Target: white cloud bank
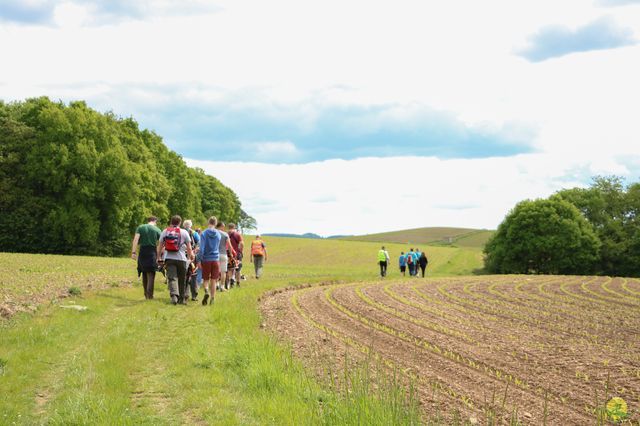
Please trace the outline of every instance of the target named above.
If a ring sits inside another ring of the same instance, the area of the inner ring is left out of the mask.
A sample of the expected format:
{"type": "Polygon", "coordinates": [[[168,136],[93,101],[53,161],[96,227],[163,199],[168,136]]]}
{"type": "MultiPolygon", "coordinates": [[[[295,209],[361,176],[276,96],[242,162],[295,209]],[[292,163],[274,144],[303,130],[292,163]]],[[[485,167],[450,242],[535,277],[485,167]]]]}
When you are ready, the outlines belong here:
{"type": "Polygon", "coordinates": [[[461,160],[444,160],[432,157],[365,158],[353,160],[332,160],[301,165],[218,162],[187,160],[189,165],[200,167],[217,177],[235,190],[243,202],[243,208],[257,219],[260,232],[316,233],[326,236],[340,234],[360,234],[427,226],[451,226],[495,229],[510,209],[520,200],[548,196],[559,189],[583,185],[593,175],[614,173],[625,176],[632,174],[627,166],[612,158],[604,158],[597,162],[577,158],[573,159],[542,154],[529,154],[514,157],[461,160]]]}

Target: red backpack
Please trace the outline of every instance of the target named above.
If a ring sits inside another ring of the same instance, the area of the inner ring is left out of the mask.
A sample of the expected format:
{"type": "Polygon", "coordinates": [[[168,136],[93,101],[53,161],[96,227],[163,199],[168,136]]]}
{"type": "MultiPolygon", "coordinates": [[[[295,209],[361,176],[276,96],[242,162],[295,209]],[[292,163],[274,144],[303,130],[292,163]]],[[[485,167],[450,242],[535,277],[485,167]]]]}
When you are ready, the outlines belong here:
{"type": "Polygon", "coordinates": [[[170,252],[176,252],[180,250],[181,240],[181,229],[178,227],[169,227],[165,229],[166,233],[164,240],[165,249],[170,252]]]}
{"type": "Polygon", "coordinates": [[[411,252],[407,254],[407,263],[409,264],[413,264],[413,255],[411,252]]]}

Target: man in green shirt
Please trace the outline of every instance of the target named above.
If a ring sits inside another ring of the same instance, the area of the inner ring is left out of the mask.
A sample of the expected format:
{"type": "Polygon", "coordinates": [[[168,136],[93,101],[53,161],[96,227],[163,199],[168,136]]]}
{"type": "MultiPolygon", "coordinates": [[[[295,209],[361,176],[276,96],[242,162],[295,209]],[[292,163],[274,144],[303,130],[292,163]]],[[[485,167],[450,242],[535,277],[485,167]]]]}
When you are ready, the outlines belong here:
{"type": "Polygon", "coordinates": [[[147,224],[140,225],[136,230],[132,245],[131,256],[133,260],[137,260],[137,264],[138,276],[142,275],[142,280],[145,299],[153,299],[155,275],[157,266],[157,260],[156,247],[162,231],[156,226],[157,220],[156,216],[152,216],[147,219],[147,224]],[[140,248],[139,253],[135,252],[139,244],[140,248]]]}

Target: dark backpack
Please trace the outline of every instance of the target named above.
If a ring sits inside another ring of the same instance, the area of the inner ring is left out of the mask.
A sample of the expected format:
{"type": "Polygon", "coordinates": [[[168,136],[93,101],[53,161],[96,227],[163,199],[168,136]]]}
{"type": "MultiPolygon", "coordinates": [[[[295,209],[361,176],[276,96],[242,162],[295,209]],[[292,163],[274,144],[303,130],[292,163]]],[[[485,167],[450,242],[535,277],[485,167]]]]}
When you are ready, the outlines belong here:
{"type": "Polygon", "coordinates": [[[166,233],[164,240],[165,249],[170,252],[176,252],[180,250],[181,242],[181,229],[178,227],[169,227],[165,229],[166,233]]]}

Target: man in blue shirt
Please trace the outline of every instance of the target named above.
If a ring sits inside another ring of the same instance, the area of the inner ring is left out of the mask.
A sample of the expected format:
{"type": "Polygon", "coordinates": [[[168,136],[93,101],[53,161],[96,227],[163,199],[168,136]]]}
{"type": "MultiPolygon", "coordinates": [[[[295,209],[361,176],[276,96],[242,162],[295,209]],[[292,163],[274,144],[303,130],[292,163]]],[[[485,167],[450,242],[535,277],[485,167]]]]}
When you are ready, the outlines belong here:
{"type": "Polygon", "coordinates": [[[200,242],[201,260],[201,266],[203,278],[203,286],[205,290],[205,294],[201,305],[205,306],[210,299],[209,305],[213,305],[215,296],[215,285],[220,275],[220,267],[219,263],[220,255],[219,249],[221,237],[219,231],[215,229],[217,222],[215,216],[208,219],[208,228],[202,234],[200,242]]]}
{"type": "Polygon", "coordinates": [[[407,257],[404,252],[401,252],[401,254],[399,257],[399,263],[400,271],[404,277],[405,275],[406,277],[406,261],[407,257]]]}

